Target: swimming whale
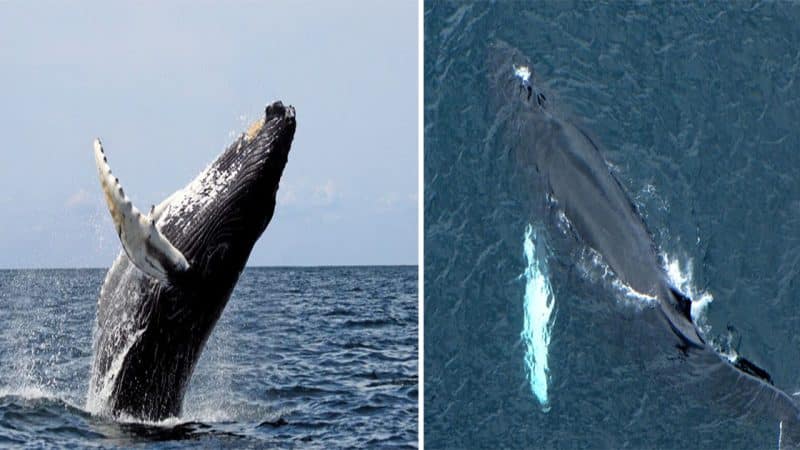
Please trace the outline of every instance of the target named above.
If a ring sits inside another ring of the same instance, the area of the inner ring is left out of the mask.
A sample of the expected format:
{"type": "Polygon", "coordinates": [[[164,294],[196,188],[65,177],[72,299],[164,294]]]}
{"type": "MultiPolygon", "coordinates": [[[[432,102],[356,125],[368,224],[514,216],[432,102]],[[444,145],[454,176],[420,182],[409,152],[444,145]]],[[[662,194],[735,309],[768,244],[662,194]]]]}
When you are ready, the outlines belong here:
{"type": "Polygon", "coordinates": [[[144,213],[133,205],[108,164],[108,159],[99,139],[94,142],[94,156],[104,196],[123,248],[107,273],[99,295],[93,342],[93,359],[90,385],[87,397],[87,409],[97,414],[155,421],[179,415],[188,382],[206,341],[224,308],[254,245],[272,219],[279,182],[288,158],[296,126],[294,107],[275,102],[266,107],[264,117],[258,120],[190,183],[144,213]]]}
{"type": "Polygon", "coordinates": [[[739,403],[749,408],[758,403],[763,411],[773,414],[780,420],[784,447],[800,444],[800,408],[791,396],[773,386],[771,378],[767,372],[752,362],[739,356],[729,357],[721,354],[705,340],[691,316],[691,300],[672,284],[660,261],[659,250],[636,207],[610,169],[591,134],[555,111],[543,87],[534,74],[530,60],[514,47],[500,40],[490,44],[489,81],[493,94],[491,108],[504,118],[513,137],[509,140],[514,163],[523,170],[526,182],[541,206],[540,212],[555,209],[563,215],[572,231],[581,242],[598,253],[620,281],[638,293],[656,299],[663,323],[674,333],[677,346],[699,373],[714,374],[716,379],[737,387],[742,399],[739,403]]]}

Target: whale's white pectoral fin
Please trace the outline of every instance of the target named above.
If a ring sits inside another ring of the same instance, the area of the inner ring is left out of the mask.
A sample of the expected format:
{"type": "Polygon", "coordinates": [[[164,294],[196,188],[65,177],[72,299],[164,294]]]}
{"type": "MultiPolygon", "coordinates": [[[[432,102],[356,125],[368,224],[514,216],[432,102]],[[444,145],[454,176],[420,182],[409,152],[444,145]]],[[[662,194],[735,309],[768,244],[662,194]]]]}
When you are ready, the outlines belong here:
{"type": "Polygon", "coordinates": [[[150,276],[163,281],[168,281],[171,275],[187,271],[190,265],[181,252],[172,245],[155,226],[155,221],[161,212],[152,207],[149,215],[145,216],[134,206],[124,193],[118,179],[114,177],[99,139],[95,139],[94,144],[94,155],[102,189],[113,221],[124,250],[133,264],[143,272],[150,276]]]}

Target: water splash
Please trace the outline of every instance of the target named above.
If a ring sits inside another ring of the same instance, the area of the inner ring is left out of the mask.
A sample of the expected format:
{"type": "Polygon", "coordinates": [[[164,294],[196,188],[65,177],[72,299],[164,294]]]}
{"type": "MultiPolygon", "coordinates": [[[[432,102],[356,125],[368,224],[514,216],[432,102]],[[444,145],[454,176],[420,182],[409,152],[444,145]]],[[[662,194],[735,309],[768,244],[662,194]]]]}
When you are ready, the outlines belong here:
{"type": "Polygon", "coordinates": [[[102,377],[96,382],[92,381],[85,405],[85,410],[96,415],[108,414],[111,406],[112,395],[116,380],[119,374],[128,352],[139,340],[145,329],[140,329],[134,333],[131,337],[127,337],[124,345],[121,351],[115,355],[111,363],[109,370],[102,374],[97,373],[93,373],[92,377],[98,376],[102,377]]]}
{"type": "Polygon", "coordinates": [[[554,319],[552,315],[555,305],[555,300],[549,279],[546,274],[547,269],[543,246],[540,241],[537,249],[537,235],[532,226],[528,225],[525,232],[523,247],[527,265],[523,276],[526,282],[523,308],[524,312],[523,329],[520,336],[526,347],[524,360],[531,390],[538,400],[544,413],[549,411],[548,384],[549,375],[548,360],[548,351],[554,319]]]}
{"type": "Polygon", "coordinates": [[[691,309],[691,316],[693,321],[704,335],[710,336],[710,326],[707,320],[707,311],[708,307],[713,300],[713,296],[710,293],[697,290],[693,279],[692,261],[690,258],[683,266],[678,259],[670,257],[666,252],[663,257],[663,265],[673,286],[677,288],[692,300],[691,309]]]}
{"type": "MultiPolygon", "coordinates": [[[[99,296],[108,296],[112,299],[109,303],[109,308],[113,308],[108,314],[116,318],[105,331],[111,336],[106,342],[100,341],[101,332],[97,321],[99,316],[95,316],[95,320],[93,334],[91,370],[89,385],[84,406],[85,410],[96,415],[105,415],[111,410],[112,394],[123,364],[128,353],[139,340],[146,330],[138,325],[135,317],[127,313],[123,299],[127,298],[133,301],[141,301],[141,294],[133,285],[119,284],[109,290],[105,280],[99,296]],[[99,370],[95,360],[102,352],[101,345],[110,346],[118,350],[112,351],[113,358],[106,370],[99,370]]],[[[111,268],[106,275],[106,279],[112,276],[145,277],[133,264],[122,265],[127,259],[120,254],[115,260],[111,268]]]]}
{"type": "Polygon", "coordinates": [[[640,308],[657,306],[658,302],[656,296],[640,292],[616,278],[614,278],[610,285],[621,295],[617,297],[627,306],[631,306],[640,308]]]}
{"type": "Polygon", "coordinates": [[[610,288],[615,295],[614,297],[620,305],[637,310],[641,310],[654,307],[658,304],[657,298],[653,295],[639,291],[621,281],[605,260],[601,254],[590,247],[586,246],[582,250],[576,266],[583,277],[593,283],[600,283],[610,288]]]}

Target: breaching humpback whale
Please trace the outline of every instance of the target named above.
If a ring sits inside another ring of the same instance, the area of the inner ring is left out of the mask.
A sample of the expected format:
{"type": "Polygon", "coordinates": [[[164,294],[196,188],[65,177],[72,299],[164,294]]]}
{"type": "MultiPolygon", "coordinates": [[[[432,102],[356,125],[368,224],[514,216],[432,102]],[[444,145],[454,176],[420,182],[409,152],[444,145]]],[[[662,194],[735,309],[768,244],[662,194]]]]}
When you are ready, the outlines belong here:
{"type": "Polygon", "coordinates": [[[193,181],[144,214],[134,207],[108,165],[107,157],[99,140],[94,141],[94,154],[103,193],[123,248],[106,275],[99,297],[94,335],[92,371],[86,408],[96,413],[155,421],[178,415],[189,379],[207,339],[224,308],[254,245],[272,218],[280,179],[287,161],[296,126],[294,108],[276,102],[266,107],[265,116],[258,120],[193,181]]]}
{"type": "Polygon", "coordinates": [[[768,373],[743,357],[721,355],[702,335],[691,316],[691,300],[672,284],[660,261],[659,250],[638,211],[603,157],[594,139],[580,126],[557,113],[534,74],[532,64],[521,52],[501,40],[490,44],[489,84],[493,94],[492,110],[498,113],[511,135],[508,141],[514,162],[524,175],[524,181],[531,190],[534,208],[538,212],[556,211],[566,219],[570,229],[582,243],[597,252],[619,280],[635,291],[655,299],[664,324],[673,331],[677,346],[699,373],[714,375],[716,381],[735,386],[735,395],[742,396],[739,404],[773,414],[781,422],[782,446],[796,446],[800,440],[800,408],[793,398],[774,386],[768,373]]]}

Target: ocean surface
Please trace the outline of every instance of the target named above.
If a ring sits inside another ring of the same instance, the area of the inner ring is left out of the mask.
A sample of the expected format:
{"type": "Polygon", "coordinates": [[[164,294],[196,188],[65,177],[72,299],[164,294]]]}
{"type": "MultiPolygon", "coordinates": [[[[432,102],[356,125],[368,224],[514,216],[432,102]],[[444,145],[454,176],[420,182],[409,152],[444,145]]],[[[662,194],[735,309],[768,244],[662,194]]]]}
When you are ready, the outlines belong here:
{"type": "Polygon", "coordinates": [[[157,423],[120,423],[87,413],[84,408],[90,375],[92,338],[97,298],[106,270],[22,270],[0,271],[0,447],[49,448],[416,448],[418,415],[417,267],[246,268],[197,365],[180,416],[157,423]]]}
{"type": "Polygon", "coordinates": [[[656,318],[654,302],[624,289],[592,251],[578,242],[566,246],[569,227],[555,228],[526,208],[525,187],[507,150],[514,145],[514,119],[491,97],[492,42],[503,40],[530,59],[550,107],[587,129],[649,228],[673,283],[696,300],[692,311],[706,339],[722,353],[742,355],[770,373],[775,385],[790,395],[800,392],[800,82],[800,5],[774,2],[714,2],[704,5],[669,2],[427,2],[425,6],[425,156],[425,296],[425,448],[778,448],[780,424],[768,414],[757,413],[738,397],[744,389],[701,371],[675,347],[674,334],[656,318]]]}

